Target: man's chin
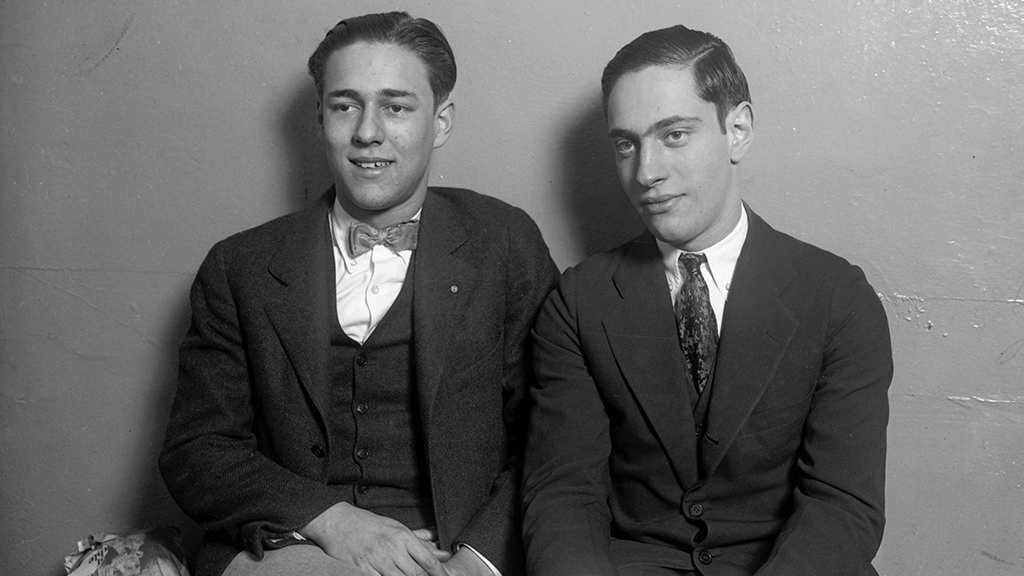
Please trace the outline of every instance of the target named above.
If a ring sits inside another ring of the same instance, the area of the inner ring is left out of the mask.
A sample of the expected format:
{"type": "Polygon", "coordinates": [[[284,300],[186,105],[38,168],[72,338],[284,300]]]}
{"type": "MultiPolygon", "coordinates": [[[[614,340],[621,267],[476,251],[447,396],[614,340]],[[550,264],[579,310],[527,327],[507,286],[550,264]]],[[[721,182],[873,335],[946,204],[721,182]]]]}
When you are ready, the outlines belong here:
{"type": "Polygon", "coordinates": [[[398,203],[399,194],[383,186],[375,185],[367,185],[364,181],[354,183],[339,183],[338,192],[349,205],[365,211],[383,211],[398,203]]]}
{"type": "Polygon", "coordinates": [[[645,226],[658,240],[677,247],[688,242],[691,239],[686,230],[676,221],[672,221],[667,218],[661,218],[655,216],[643,218],[645,226]]]}

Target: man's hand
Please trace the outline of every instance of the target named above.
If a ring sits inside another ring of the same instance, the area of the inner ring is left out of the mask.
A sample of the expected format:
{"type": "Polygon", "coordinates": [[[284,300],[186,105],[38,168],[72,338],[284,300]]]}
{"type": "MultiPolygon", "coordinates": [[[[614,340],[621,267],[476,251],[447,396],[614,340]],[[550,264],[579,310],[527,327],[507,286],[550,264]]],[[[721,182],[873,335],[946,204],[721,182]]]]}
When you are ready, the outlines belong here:
{"type": "Polygon", "coordinates": [[[396,576],[449,576],[442,562],[451,558],[450,553],[438,549],[431,541],[432,533],[428,530],[413,531],[396,521],[353,506],[342,501],[328,509],[298,531],[301,535],[314,542],[331,557],[365,571],[367,575],[396,576]]]}
{"type": "Polygon", "coordinates": [[[449,576],[493,576],[491,569],[482,561],[478,555],[468,548],[463,547],[449,560],[443,564],[449,576]]]}

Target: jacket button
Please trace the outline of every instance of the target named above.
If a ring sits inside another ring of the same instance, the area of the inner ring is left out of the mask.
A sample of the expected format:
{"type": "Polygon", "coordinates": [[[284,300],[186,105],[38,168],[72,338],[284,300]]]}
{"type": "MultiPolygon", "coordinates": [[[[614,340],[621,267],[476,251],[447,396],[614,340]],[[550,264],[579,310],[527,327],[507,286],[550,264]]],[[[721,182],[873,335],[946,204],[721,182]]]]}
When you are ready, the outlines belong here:
{"type": "Polygon", "coordinates": [[[359,484],[357,490],[359,494],[364,494],[368,492],[369,488],[369,486],[365,484],[359,484]]]}
{"type": "Polygon", "coordinates": [[[368,406],[365,404],[359,403],[356,407],[356,412],[360,414],[365,414],[368,410],[368,406]]]}
{"type": "Polygon", "coordinates": [[[361,459],[366,459],[369,455],[369,451],[364,448],[360,448],[356,453],[357,457],[361,459]]]}
{"type": "Polygon", "coordinates": [[[325,456],[325,452],[323,448],[318,445],[311,445],[311,453],[318,458],[322,458],[325,456]]]}
{"type": "Polygon", "coordinates": [[[691,517],[698,518],[702,516],[704,509],[702,505],[698,503],[694,503],[689,506],[689,510],[691,517]]]}
{"type": "Polygon", "coordinates": [[[368,363],[368,359],[365,355],[361,354],[357,356],[356,360],[356,364],[361,367],[366,365],[368,363]]]}
{"type": "Polygon", "coordinates": [[[707,550],[700,550],[697,555],[697,558],[700,563],[705,565],[709,565],[713,562],[713,557],[711,553],[707,550]]]}

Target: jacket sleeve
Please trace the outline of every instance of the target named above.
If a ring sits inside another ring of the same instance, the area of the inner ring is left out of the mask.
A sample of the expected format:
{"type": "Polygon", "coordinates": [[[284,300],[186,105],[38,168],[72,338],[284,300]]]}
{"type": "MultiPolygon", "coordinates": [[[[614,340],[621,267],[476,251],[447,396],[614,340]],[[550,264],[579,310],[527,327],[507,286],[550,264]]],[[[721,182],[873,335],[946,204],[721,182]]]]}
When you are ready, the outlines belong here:
{"type": "Polygon", "coordinates": [[[516,209],[509,221],[505,267],[506,278],[501,382],[503,397],[502,417],[508,438],[507,457],[504,468],[494,480],[489,494],[467,525],[455,539],[455,543],[467,544],[493,564],[505,576],[516,576],[524,573],[519,514],[522,461],[527,415],[527,396],[533,376],[530,364],[530,332],[540,307],[557,280],[558,272],[536,224],[521,210],[516,209]]]}
{"type": "Polygon", "coordinates": [[[609,557],[611,515],[608,504],[609,492],[608,458],[611,450],[608,418],[583,355],[576,316],[575,297],[578,278],[574,270],[569,269],[542,308],[534,329],[534,363],[537,379],[531,391],[532,402],[523,483],[523,526],[529,574],[535,576],[610,576],[614,574],[609,557]]]}
{"type": "Polygon", "coordinates": [[[223,243],[214,247],[200,268],[191,290],[191,323],[179,350],[178,386],[171,411],[159,465],[168,490],[182,509],[208,531],[223,531],[236,545],[247,549],[260,558],[265,547],[272,547],[279,536],[297,530],[339,500],[324,483],[299,475],[276,462],[258,449],[255,423],[258,408],[253,388],[247,344],[241,324],[243,302],[239,300],[228,253],[223,243]]]}
{"type": "Polygon", "coordinates": [[[886,430],[889,412],[887,391],[893,374],[890,334],[884,309],[859,268],[850,265],[839,277],[832,294],[822,365],[803,431],[800,451],[797,456],[792,512],[784,524],[768,560],[755,574],[759,576],[839,575],[860,576],[874,573],[871,562],[879,547],[884,527],[884,492],[886,449],[886,430]]]}

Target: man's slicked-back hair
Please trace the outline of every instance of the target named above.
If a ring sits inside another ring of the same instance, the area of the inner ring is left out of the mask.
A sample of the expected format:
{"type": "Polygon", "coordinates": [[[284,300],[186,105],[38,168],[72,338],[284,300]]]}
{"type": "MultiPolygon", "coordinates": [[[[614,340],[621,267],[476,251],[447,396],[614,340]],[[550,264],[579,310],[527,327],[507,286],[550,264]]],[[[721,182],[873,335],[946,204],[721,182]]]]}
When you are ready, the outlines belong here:
{"type": "Polygon", "coordinates": [[[654,66],[674,66],[691,69],[697,95],[704,100],[715,105],[719,124],[724,134],[726,116],[738,103],[751,101],[747,82],[728,45],[714,35],[700,31],[692,30],[682,25],[671,27],[644,33],[618,51],[605,68],[601,80],[604,106],[606,113],[610,94],[616,83],[623,75],[654,66]]]}
{"type": "Polygon", "coordinates": [[[310,57],[308,63],[309,74],[313,77],[319,98],[323,96],[324,68],[329,57],[338,50],[359,42],[389,44],[407,48],[416,54],[426,67],[429,81],[433,94],[435,107],[445,100],[454,88],[457,74],[455,59],[448,41],[438,26],[427,19],[414,18],[404,11],[364,15],[343,20],[330,30],[310,57]]]}

